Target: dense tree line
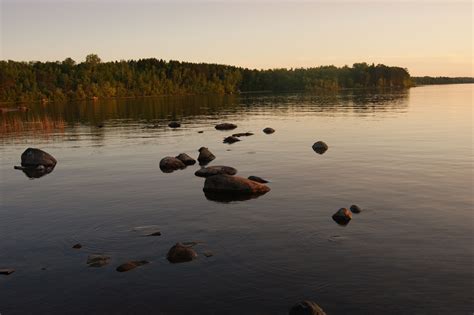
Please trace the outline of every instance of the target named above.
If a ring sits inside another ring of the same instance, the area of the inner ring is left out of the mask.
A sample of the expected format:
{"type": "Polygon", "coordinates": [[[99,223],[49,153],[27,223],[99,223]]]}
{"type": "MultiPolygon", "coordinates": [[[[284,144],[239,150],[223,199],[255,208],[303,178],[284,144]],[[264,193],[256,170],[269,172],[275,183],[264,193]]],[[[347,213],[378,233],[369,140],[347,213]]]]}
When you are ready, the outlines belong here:
{"type": "Polygon", "coordinates": [[[422,77],[412,77],[413,84],[418,85],[424,85],[445,84],[453,84],[470,83],[474,83],[474,78],[472,77],[433,77],[426,76],[422,77]]]}
{"type": "Polygon", "coordinates": [[[124,61],[104,62],[95,54],[87,55],[85,62],[77,63],[69,57],[61,62],[28,62],[0,61],[0,101],[20,102],[27,101],[56,101],[78,99],[188,94],[228,94],[257,91],[304,91],[335,90],[347,88],[398,87],[407,87],[411,84],[409,72],[404,68],[362,63],[357,63],[350,67],[323,66],[314,68],[255,70],[225,65],[144,59],[124,61]]]}

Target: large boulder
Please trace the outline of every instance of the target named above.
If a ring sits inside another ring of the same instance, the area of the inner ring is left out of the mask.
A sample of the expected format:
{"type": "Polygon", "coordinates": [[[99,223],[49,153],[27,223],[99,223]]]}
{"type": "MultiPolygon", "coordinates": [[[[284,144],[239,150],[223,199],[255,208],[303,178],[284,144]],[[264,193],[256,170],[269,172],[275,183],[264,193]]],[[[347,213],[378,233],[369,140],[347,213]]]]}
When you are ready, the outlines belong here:
{"type": "Polygon", "coordinates": [[[184,163],[186,165],[193,165],[197,162],[193,158],[188,155],[184,153],[182,153],[175,157],[184,163]]]}
{"type": "Polygon", "coordinates": [[[326,314],[322,308],[314,302],[305,300],[296,304],[290,309],[289,314],[290,315],[326,315],[326,314]]]}
{"type": "Polygon", "coordinates": [[[168,252],[167,255],[167,259],[172,263],[179,263],[191,261],[196,258],[197,258],[197,254],[190,246],[186,246],[181,243],[178,243],[172,247],[171,248],[168,252]]]}
{"type": "Polygon", "coordinates": [[[53,167],[56,165],[57,161],[52,155],[39,149],[33,148],[28,148],[21,154],[21,165],[24,167],[36,167],[40,165],[47,167],[53,167]]]}
{"type": "Polygon", "coordinates": [[[186,166],[182,161],[174,157],[164,157],[160,162],[160,168],[163,172],[168,173],[175,171],[175,170],[184,169],[186,166]]]}
{"type": "Polygon", "coordinates": [[[195,175],[199,177],[208,177],[221,174],[234,175],[238,172],[235,168],[227,166],[210,166],[208,167],[202,168],[195,172],[195,175]]]}
{"type": "Polygon", "coordinates": [[[314,143],[312,147],[314,151],[318,153],[318,154],[322,154],[326,152],[328,150],[328,146],[325,142],[321,141],[316,141],[318,142],[314,143]]]}
{"type": "Polygon", "coordinates": [[[220,130],[232,130],[238,127],[237,126],[237,125],[230,123],[220,123],[222,124],[217,124],[215,127],[215,129],[220,130]]]}
{"type": "Polygon", "coordinates": [[[350,211],[346,208],[342,208],[338,210],[332,217],[335,222],[341,225],[347,225],[352,218],[352,215],[350,211]]]}
{"type": "Polygon", "coordinates": [[[201,165],[203,165],[207,164],[216,158],[209,150],[209,149],[205,147],[202,147],[198,150],[199,152],[198,160],[201,165]]]}
{"type": "Polygon", "coordinates": [[[270,189],[269,187],[263,184],[242,177],[223,174],[222,175],[218,175],[207,177],[205,181],[203,191],[209,193],[219,193],[239,195],[259,195],[267,193],[270,189]]]}

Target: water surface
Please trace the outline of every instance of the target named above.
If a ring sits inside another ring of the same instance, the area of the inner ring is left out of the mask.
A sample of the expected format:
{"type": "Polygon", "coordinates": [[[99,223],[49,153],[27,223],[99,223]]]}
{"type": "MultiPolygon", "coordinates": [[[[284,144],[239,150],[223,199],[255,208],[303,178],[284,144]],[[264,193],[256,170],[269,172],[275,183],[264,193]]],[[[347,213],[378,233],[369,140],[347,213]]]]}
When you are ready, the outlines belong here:
{"type": "Polygon", "coordinates": [[[116,100],[80,103],[33,105],[28,113],[8,113],[0,116],[0,177],[0,268],[13,268],[17,271],[9,276],[0,276],[0,314],[97,314],[101,313],[210,314],[286,314],[289,306],[302,299],[314,300],[330,314],[468,314],[474,310],[473,244],[472,103],[473,85],[414,87],[408,91],[354,92],[326,95],[291,94],[279,95],[195,96],[116,100]],[[210,164],[236,167],[240,176],[257,175],[270,180],[271,191],[257,199],[225,203],[208,200],[202,192],[203,179],[193,176],[199,165],[168,174],[159,171],[160,158],[185,152],[195,157],[200,146],[207,146],[218,158],[210,164]],[[20,155],[28,147],[39,147],[57,157],[58,164],[52,173],[33,181],[12,166],[20,164],[20,155]],[[166,261],[167,250],[178,241],[202,241],[195,248],[200,257],[191,263],[171,264],[166,261]],[[333,212],[355,203],[365,209],[346,226],[339,226],[331,218],[333,212]],[[100,268],[88,268],[85,262],[91,253],[103,253],[112,256],[110,265],[100,268]],[[125,274],[114,270],[122,262],[143,259],[152,262],[125,274]],[[256,134],[232,145],[222,143],[223,137],[247,130],[256,134]],[[234,132],[215,131],[214,124],[231,121],[239,126],[234,132]],[[310,146],[319,139],[329,144],[329,150],[323,155],[316,154],[310,146]],[[140,228],[160,229],[162,237],[143,237],[140,228]],[[173,130],[167,127],[170,120],[181,120],[182,128],[173,130]],[[261,130],[266,127],[277,129],[273,135],[266,135],[261,130]],[[85,245],[80,251],[70,248],[76,243],[85,245]],[[202,253],[211,250],[215,255],[207,259],[202,253]]]}

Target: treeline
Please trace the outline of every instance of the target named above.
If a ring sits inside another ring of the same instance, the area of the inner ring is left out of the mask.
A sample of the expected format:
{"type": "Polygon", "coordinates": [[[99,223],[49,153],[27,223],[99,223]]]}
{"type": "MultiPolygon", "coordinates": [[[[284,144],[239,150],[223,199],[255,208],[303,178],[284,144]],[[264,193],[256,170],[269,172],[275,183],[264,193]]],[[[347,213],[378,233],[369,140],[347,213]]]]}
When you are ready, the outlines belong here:
{"type": "Polygon", "coordinates": [[[407,70],[403,68],[363,63],[357,63],[350,67],[323,66],[314,68],[255,70],[225,65],[144,59],[124,61],[104,62],[95,54],[87,55],[85,62],[77,63],[69,57],[61,62],[28,62],[0,61],[0,102],[55,101],[122,97],[192,94],[230,94],[244,92],[267,91],[281,92],[288,91],[304,91],[335,90],[347,88],[408,87],[412,84],[407,70]]]}
{"type": "Polygon", "coordinates": [[[435,77],[426,76],[422,77],[412,77],[413,84],[418,85],[426,85],[447,84],[455,84],[470,83],[474,83],[474,78],[472,77],[435,77]]]}

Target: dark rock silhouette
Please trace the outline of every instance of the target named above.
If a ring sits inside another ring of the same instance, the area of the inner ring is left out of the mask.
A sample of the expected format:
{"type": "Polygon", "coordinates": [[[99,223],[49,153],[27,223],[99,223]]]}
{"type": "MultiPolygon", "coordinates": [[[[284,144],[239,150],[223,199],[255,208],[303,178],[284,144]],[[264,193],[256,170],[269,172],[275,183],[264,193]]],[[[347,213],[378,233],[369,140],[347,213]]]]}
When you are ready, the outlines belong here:
{"type": "Polygon", "coordinates": [[[241,177],[222,174],[224,175],[218,175],[207,177],[205,181],[203,190],[208,199],[220,201],[245,200],[253,198],[264,194],[271,190],[269,187],[263,184],[241,177]]]}
{"type": "Polygon", "coordinates": [[[9,275],[13,273],[14,271],[15,273],[15,270],[10,268],[3,268],[5,269],[0,269],[0,275],[9,275]]]}
{"type": "Polygon", "coordinates": [[[174,121],[172,122],[171,122],[167,125],[171,128],[177,128],[181,127],[181,124],[179,122],[174,121]]]}
{"type": "Polygon", "coordinates": [[[314,151],[318,153],[318,154],[322,154],[326,152],[328,150],[328,146],[325,142],[321,141],[316,141],[318,142],[314,143],[312,147],[314,151]]]}
{"type": "Polygon", "coordinates": [[[172,263],[179,263],[192,261],[193,259],[197,258],[197,254],[190,246],[186,246],[181,243],[178,243],[172,247],[169,251],[167,255],[167,259],[172,263]]]}
{"type": "Polygon", "coordinates": [[[238,137],[230,136],[225,138],[224,137],[223,143],[226,143],[231,144],[236,142],[241,141],[238,137]]]}
{"type": "Polygon", "coordinates": [[[21,154],[21,165],[24,167],[36,167],[40,165],[47,167],[47,166],[52,167],[56,166],[57,160],[53,156],[46,152],[39,149],[33,148],[28,148],[21,154]]]}
{"type": "Polygon", "coordinates": [[[236,133],[231,136],[236,137],[250,136],[254,135],[254,134],[250,132],[246,132],[244,133],[236,133]]]}
{"type": "Polygon", "coordinates": [[[195,175],[199,177],[207,177],[221,174],[234,175],[238,172],[235,168],[227,166],[210,166],[201,169],[195,172],[195,175]]]}
{"type": "Polygon", "coordinates": [[[24,171],[23,172],[28,178],[33,179],[40,178],[50,173],[54,170],[54,166],[47,166],[40,165],[36,166],[25,166],[27,167],[21,166],[14,166],[14,169],[20,170],[24,171]]]}
{"type": "Polygon", "coordinates": [[[215,129],[220,130],[232,130],[238,127],[237,126],[237,125],[230,123],[220,123],[222,124],[217,124],[215,127],[215,129]]]}
{"type": "Polygon", "coordinates": [[[355,205],[351,205],[350,209],[352,213],[357,213],[355,214],[362,212],[362,210],[359,206],[355,205]]]}
{"type": "Polygon", "coordinates": [[[184,169],[186,166],[182,161],[174,157],[164,157],[160,162],[160,169],[165,173],[170,173],[177,170],[182,169],[184,169]]]}
{"type": "Polygon", "coordinates": [[[259,183],[264,183],[262,184],[268,183],[268,181],[260,177],[256,176],[249,176],[248,179],[259,183]]]}
{"type": "Polygon", "coordinates": [[[350,211],[346,208],[341,208],[332,216],[333,220],[340,225],[347,225],[350,221],[352,219],[352,215],[350,211]]]}
{"type": "Polygon", "coordinates": [[[182,153],[175,157],[184,163],[186,165],[194,165],[196,162],[197,161],[188,155],[184,153],[182,153]]]}
{"type": "Polygon", "coordinates": [[[276,131],[272,128],[269,127],[265,128],[264,127],[263,132],[266,134],[271,134],[275,132],[276,131]]]}
{"type": "Polygon", "coordinates": [[[137,267],[144,265],[149,263],[149,262],[145,260],[140,260],[142,261],[132,261],[122,264],[116,268],[116,271],[121,272],[126,272],[136,268],[137,267]]]}
{"type": "Polygon", "coordinates": [[[198,160],[200,164],[201,165],[205,165],[207,164],[216,158],[215,155],[210,152],[208,148],[204,147],[202,147],[198,150],[199,152],[198,160]]]}
{"type": "Polygon", "coordinates": [[[82,248],[82,245],[79,243],[76,244],[71,247],[74,249],[78,249],[82,248]]]}
{"type": "Polygon", "coordinates": [[[326,315],[326,314],[321,307],[314,302],[305,300],[296,304],[290,309],[289,314],[290,315],[326,315]]]}

